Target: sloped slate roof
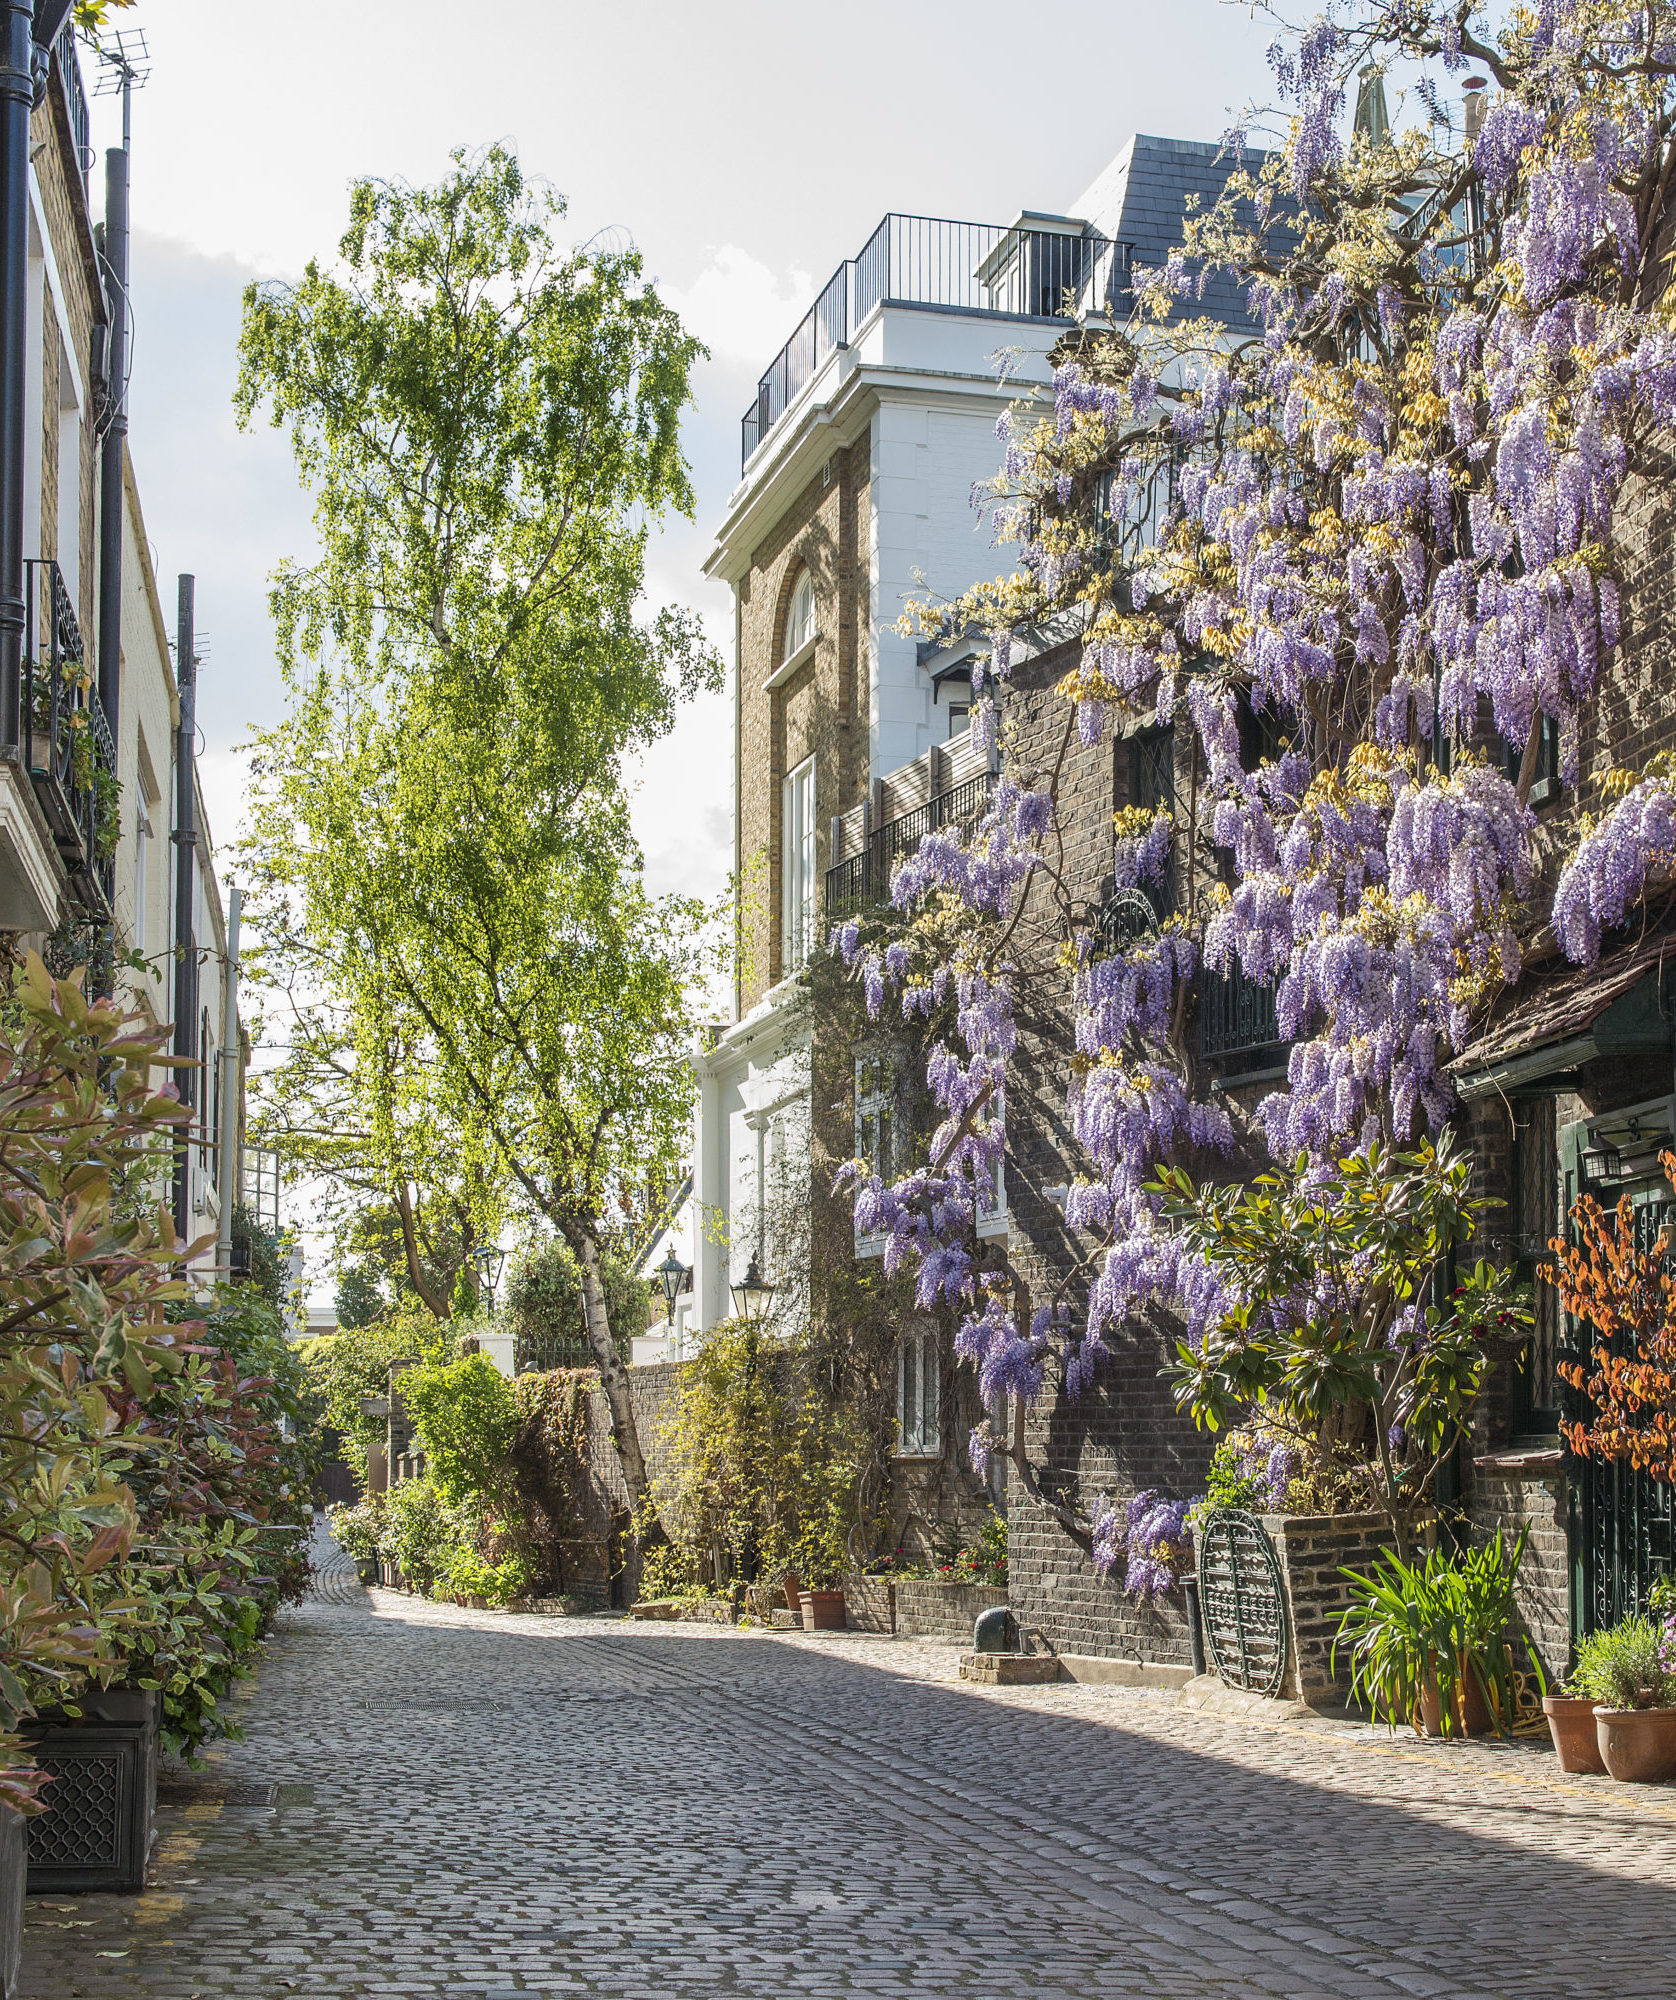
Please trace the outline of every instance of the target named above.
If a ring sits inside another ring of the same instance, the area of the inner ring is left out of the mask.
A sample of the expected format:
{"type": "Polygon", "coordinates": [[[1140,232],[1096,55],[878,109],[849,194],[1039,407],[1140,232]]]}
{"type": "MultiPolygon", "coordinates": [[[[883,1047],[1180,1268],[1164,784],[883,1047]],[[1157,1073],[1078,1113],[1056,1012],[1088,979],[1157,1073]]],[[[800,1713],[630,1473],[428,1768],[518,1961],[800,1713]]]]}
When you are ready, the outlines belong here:
{"type": "MultiPolygon", "coordinates": [[[[1101,234],[1132,244],[1135,265],[1148,268],[1162,267],[1171,249],[1180,245],[1188,198],[1197,194],[1200,212],[1214,206],[1237,163],[1216,144],[1136,134],[1068,212],[1088,220],[1101,234]]],[[[1221,274],[1207,282],[1203,300],[1184,299],[1178,309],[1185,316],[1209,315],[1242,332],[1253,327],[1240,289],[1221,274]]],[[[1248,150],[1245,164],[1254,174],[1262,167],[1263,154],[1248,150]]]]}
{"type": "Polygon", "coordinates": [[[1446,1067],[1459,1078],[1550,1044],[1567,1041],[1587,1033],[1613,1003],[1622,998],[1667,960],[1676,966],[1676,938],[1662,929],[1606,956],[1595,967],[1567,968],[1545,977],[1538,972],[1519,998],[1499,1016],[1492,1016],[1475,1040],[1446,1067]]]}

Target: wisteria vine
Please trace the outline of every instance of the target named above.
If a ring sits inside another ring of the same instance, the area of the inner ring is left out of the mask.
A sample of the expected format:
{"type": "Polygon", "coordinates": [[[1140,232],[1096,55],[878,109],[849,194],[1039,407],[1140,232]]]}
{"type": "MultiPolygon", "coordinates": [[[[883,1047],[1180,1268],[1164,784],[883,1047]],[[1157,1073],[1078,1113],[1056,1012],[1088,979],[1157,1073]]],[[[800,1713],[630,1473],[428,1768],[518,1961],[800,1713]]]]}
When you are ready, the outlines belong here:
{"type": "MultiPolygon", "coordinates": [[[[1676,7],[1542,0],[1490,35],[1477,6],[1344,5],[1272,51],[1287,135],[1240,167],[1161,269],[1137,273],[1129,324],[1068,341],[1048,409],[1025,402],[1002,420],[1003,465],[989,500],[1019,559],[1007,579],[916,615],[922,630],[990,633],[988,671],[1003,690],[1025,634],[1072,625],[1080,636],[1059,767],[1007,773],[970,838],[941,830],[896,872],[890,921],[845,924],[834,939],[878,1013],[889,994],[932,1026],[927,1080],[941,1117],[925,1163],[897,1179],[852,1162],[857,1228],[887,1234],[887,1268],[916,1272],[918,1303],[961,1312],[957,1349],[1013,1416],[974,1435],[974,1457],[1005,1450],[1045,1505],[1024,1453],[1024,1410],[1060,1368],[1071,1394],[1086,1386],[1134,1313],[1167,1308],[1195,1338],[1238,1303],[1166,1227],[1149,1180],[1161,1163],[1227,1153],[1247,1122],[1193,1055],[1192,993],[1207,972],[1273,986],[1288,1075],[1250,1114],[1275,1157],[1321,1162],[1439,1129],[1455,1105],[1447,1067],[1490,1002],[1545,953],[1590,963],[1655,878],[1676,868],[1676,779],[1662,770],[1605,788],[1593,823],[1575,812],[1580,786],[1600,779],[1592,704],[1625,622],[1615,527],[1628,479],[1667,477],[1651,447],[1676,416],[1676,325],[1655,247],[1676,163],[1676,7]],[[1065,1103],[1085,1169],[1065,1196],[1066,1221],[1094,1246],[1049,1299],[1031,1299],[1002,1249],[976,1240],[977,1191],[995,1173],[1019,992],[1046,974],[1045,939],[1073,984],[1065,1103]],[[1060,859],[1059,772],[1069,748],[1147,722],[1189,730],[1196,811],[1127,810],[1112,830],[1111,877],[1119,891],[1155,890],[1185,846],[1175,909],[1118,943],[1073,896],[1060,859]],[[1453,79],[1488,83],[1471,145],[1431,128],[1345,137],[1347,81],[1400,58],[1420,64],[1419,101],[1437,112],[1453,79]],[[1252,319],[1244,337],[1193,310],[1213,271],[1238,280],[1252,319]],[[1540,824],[1531,799],[1540,764],[1555,743],[1568,802],[1540,824]],[[1273,752],[1254,761],[1244,741],[1262,721],[1273,752]]],[[[1079,1519],[1099,1565],[1152,1595],[1162,1570],[1149,1551],[1179,1544],[1152,1493],[1079,1519]]],[[[975,726],[994,737],[1005,708],[979,670],[975,726]]]]}

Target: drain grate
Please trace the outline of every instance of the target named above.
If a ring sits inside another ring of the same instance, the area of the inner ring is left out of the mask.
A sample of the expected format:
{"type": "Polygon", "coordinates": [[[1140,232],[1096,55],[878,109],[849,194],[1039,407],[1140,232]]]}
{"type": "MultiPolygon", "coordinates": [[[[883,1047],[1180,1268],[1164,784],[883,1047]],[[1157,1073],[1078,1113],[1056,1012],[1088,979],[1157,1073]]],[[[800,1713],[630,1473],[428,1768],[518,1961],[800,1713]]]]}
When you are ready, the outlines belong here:
{"type": "Polygon", "coordinates": [[[314,1802],[314,1786],[307,1784],[282,1784],[229,1780],[168,1778],[159,1778],[156,1801],[161,1806],[185,1807],[215,1804],[231,1807],[263,1807],[309,1805],[314,1802]]]}

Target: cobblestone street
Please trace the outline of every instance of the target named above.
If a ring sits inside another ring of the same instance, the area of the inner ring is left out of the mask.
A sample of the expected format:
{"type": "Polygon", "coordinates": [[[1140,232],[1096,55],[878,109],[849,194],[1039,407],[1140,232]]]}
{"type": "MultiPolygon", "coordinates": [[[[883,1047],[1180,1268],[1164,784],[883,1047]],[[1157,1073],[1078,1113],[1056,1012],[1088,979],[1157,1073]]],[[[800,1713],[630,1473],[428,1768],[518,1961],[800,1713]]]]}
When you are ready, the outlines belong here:
{"type": "Polygon", "coordinates": [[[139,1898],[32,1899],[23,1992],[33,2000],[287,2000],[291,1997],[786,1994],[1094,1996],[1668,1995],[1676,1911],[1676,1792],[1565,1778],[1534,1748],[1430,1748],[1330,1725],[1256,1723],[1186,1712],[1169,1696],[1090,1686],[976,1691],[957,1682],[955,1649],[860,1637],[807,1638],[466,1612],[359,1588],[339,1567],[285,1620],[242,1716],[248,1733],[205,1773],[231,1800],[162,1807],[151,1889],[139,1898]],[[280,1786],[273,1804],[241,1804],[239,1787],[280,1786]]]}

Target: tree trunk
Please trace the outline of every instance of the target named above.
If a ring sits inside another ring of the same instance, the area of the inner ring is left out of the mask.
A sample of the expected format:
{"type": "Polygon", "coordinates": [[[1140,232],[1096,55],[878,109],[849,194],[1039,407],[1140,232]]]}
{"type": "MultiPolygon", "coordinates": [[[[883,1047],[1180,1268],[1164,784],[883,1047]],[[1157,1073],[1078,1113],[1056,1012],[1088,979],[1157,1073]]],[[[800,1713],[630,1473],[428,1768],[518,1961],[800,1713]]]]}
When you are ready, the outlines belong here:
{"type": "Polygon", "coordinates": [[[425,1278],[417,1239],[411,1192],[404,1178],[399,1182],[395,1203],[401,1227],[403,1245],[409,1279],[421,1301],[437,1320],[446,1321],[449,1317],[449,1300],[438,1297],[425,1278]]]}
{"type": "Polygon", "coordinates": [[[585,1328],[611,1414],[612,1437],[620,1459],[631,1504],[637,1514],[650,1499],[649,1482],[640,1446],[627,1371],[613,1340],[608,1320],[598,1245],[591,1233],[582,1228],[567,1233],[579,1264],[585,1328]]]}

